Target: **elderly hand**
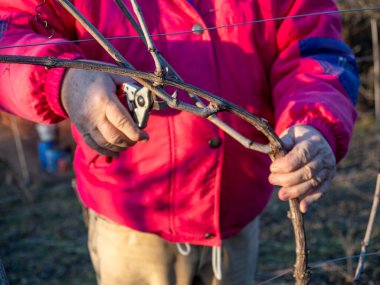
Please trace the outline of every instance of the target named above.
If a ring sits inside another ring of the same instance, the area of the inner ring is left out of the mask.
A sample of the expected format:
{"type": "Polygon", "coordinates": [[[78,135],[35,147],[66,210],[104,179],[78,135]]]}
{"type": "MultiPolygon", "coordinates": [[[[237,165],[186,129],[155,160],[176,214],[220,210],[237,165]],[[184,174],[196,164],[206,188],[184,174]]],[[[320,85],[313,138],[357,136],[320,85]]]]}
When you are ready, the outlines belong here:
{"type": "Polygon", "coordinates": [[[311,126],[301,125],[294,126],[286,130],[281,136],[285,148],[289,151],[287,155],[282,158],[275,160],[270,167],[271,173],[269,177],[270,184],[281,186],[278,196],[282,200],[286,200],[294,198],[299,198],[300,202],[300,211],[304,213],[308,210],[308,206],[320,198],[328,189],[335,174],[336,160],[331,148],[326,140],[321,133],[311,126]]]}
{"type": "Polygon", "coordinates": [[[129,80],[125,77],[98,72],[75,69],[69,69],[65,75],[61,91],[61,98],[62,104],[69,117],[82,135],[86,143],[101,154],[117,157],[117,153],[138,142],[149,138],[147,133],[137,128],[128,110],[119,100],[116,93],[117,86],[129,80]]]}

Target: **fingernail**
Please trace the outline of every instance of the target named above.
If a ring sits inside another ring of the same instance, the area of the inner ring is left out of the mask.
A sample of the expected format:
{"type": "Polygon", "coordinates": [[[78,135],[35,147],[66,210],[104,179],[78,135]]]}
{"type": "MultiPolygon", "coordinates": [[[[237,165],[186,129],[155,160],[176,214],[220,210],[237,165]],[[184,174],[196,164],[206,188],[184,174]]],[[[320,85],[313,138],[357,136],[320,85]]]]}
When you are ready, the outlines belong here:
{"type": "Polygon", "coordinates": [[[280,192],[280,199],[283,200],[288,200],[289,198],[289,194],[286,192],[280,192]]]}
{"type": "Polygon", "coordinates": [[[300,203],[300,209],[301,213],[305,214],[307,211],[307,204],[303,203],[300,203]]]}

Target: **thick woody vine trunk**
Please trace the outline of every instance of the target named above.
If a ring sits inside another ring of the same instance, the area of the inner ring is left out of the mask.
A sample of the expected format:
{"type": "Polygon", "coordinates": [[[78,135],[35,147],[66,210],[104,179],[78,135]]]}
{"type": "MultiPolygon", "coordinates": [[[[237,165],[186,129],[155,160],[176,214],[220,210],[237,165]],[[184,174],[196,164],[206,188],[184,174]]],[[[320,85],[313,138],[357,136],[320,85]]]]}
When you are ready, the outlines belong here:
{"type": "MultiPolygon", "coordinates": [[[[306,234],[305,232],[303,215],[300,211],[299,202],[298,198],[294,199],[289,199],[289,208],[288,217],[292,223],[295,241],[296,260],[294,265],[294,269],[293,276],[295,279],[295,285],[305,285],[309,284],[310,278],[310,269],[308,265],[308,252],[306,234]]],[[[285,151],[283,147],[278,152],[278,153],[271,157],[273,160],[281,157],[285,155],[285,151]]]]}
{"type": "Polygon", "coordinates": [[[291,199],[289,202],[290,210],[288,216],[292,223],[294,232],[295,239],[296,253],[296,261],[294,267],[294,277],[296,281],[295,285],[304,285],[309,284],[310,278],[310,271],[308,265],[308,254],[306,238],[304,227],[304,223],[302,214],[299,209],[299,203],[298,199],[291,199]]]}

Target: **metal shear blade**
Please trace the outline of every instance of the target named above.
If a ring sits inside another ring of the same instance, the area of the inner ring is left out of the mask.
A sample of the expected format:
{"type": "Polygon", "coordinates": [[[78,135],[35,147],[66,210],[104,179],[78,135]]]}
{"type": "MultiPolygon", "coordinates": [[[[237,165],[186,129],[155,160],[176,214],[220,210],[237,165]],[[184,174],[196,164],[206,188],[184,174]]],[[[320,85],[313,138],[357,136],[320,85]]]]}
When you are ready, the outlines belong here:
{"type": "Polygon", "coordinates": [[[120,99],[124,105],[126,105],[131,113],[134,120],[138,127],[142,129],[146,127],[151,110],[161,110],[167,107],[166,103],[162,101],[158,101],[154,100],[152,92],[146,87],[143,87],[137,84],[132,82],[123,83],[120,88],[118,94],[120,99]]]}

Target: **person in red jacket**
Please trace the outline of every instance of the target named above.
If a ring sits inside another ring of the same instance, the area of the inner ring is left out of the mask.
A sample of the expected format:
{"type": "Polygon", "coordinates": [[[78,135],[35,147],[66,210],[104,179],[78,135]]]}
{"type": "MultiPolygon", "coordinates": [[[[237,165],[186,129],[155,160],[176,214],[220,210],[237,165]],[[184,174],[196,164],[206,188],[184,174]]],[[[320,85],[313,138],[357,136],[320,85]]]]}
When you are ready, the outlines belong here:
{"type": "MultiPolygon", "coordinates": [[[[140,0],[150,33],[162,35],[153,38],[157,48],[184,80],[222,97],[269,121],[282,138],[289,154],[271,164],[267,156],[244,148],[208,121],[190,114],[169,109],[152,112],[146,130],[138,129],[116,94],[119,85],[131,79],[99,72],[9,64],[0,64],[0,109],[40,123],[55,123],[65,119],[71,120],[77,145],[74,162],[79,197],[90,212],[89,247],[99,284],[252,284],[258,245],[258,218],[271,196],[273,184],[283,187],[278,192],[281,201],[299,197],[302,213],[326,192],[334,175],[336,162],[346,154],[356,115],[354,108],[358,89],[357,68],[351,51],[341,40],[339,15],[324,12],[337,10],[332,0],[310,1],[303,0],[238,0],[182,1],[166,0],[146,1],[140,0]],[[302,14],[314,14],[308,17],[291,17],[302,14]]],[[[98,44],[87,40],[91,36],[55,1],[16,0],[11,2],[0,0],[0,45],[4,53],[112,62],[109,56],[98,44]]],[[[117,37],[111,42],[138,70],[153,71],[154,65],[150,55],[135,32],[113,1],[85,1],[75,1],[75,6],[107,37],[117,37]]],[[[259,142],[266,141],[262,134],[228,114],[223,114],[221,118],[241,133],[259,142]]]]}

